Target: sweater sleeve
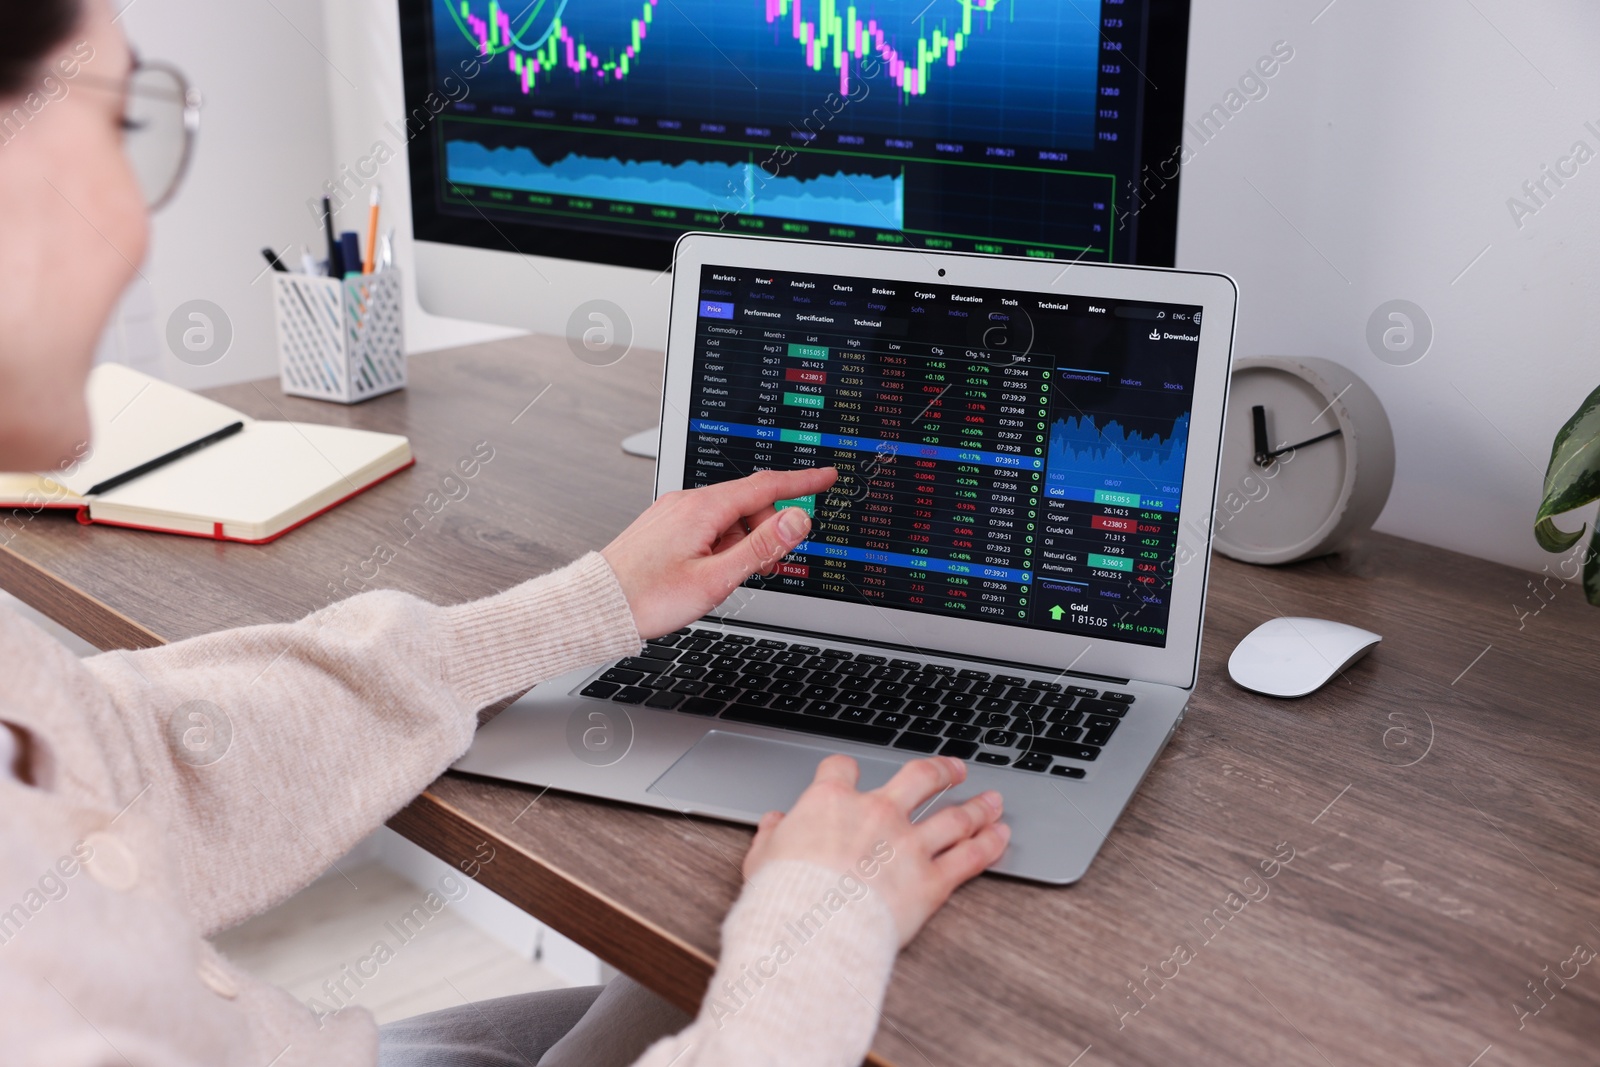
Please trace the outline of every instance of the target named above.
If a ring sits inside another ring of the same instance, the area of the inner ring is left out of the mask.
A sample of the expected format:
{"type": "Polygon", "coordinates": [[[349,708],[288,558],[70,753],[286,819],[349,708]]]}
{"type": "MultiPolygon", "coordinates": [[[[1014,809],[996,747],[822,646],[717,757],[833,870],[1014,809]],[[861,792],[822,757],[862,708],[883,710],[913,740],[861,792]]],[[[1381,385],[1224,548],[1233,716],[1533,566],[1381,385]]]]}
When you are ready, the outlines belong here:
{"type": "Polygon", "coordinates": [[[799,860],[769,863],[751,879],[723,924],[721,958],[695,1021],[683,1031],[655,1043],[633,1067],[857,1067],[869,1051],[899,942],[892,914],[869,880],[799,860]]]}
{"type": "Polygon", "coordinates": [[[444,609],[398,591],[377,591],[350,598],[292,624],[267,625],[221,632],[146,651],[110,653],[84,662],[111,699],[93,713],[116,791],[130,804],[154,805],[169,828],[191,908],[207,937],[267,908],[302,887],[417,794],[469,747],[480,708],[570,670],[635,652],[641,643],[624,596],[604,558],[593,552],[567,567],[486,599],[444,609]]]}

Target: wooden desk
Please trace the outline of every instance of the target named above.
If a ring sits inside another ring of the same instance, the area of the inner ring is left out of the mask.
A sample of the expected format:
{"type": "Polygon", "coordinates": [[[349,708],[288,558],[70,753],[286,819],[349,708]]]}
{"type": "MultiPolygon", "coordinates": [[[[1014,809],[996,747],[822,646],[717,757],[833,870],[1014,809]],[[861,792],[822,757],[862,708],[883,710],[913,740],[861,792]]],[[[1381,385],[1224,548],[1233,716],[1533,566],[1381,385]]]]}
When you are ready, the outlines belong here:
{"type": "MultiPolygon", "coordinates": [[[[1600,961],[1567,963],[1578,943],[1600,952],[1600,698],[1600,612],[1552,580],[1535,600],[1526,573],[1378,535],[1350,556],[1268,571],[1219,560],[1213,576],[1201,679],[1184,724],[1081,885],[1054,890],[988,877],[961,891],[900,959],[873,1060],[913,1067],[965,1064],[1410,1064],[1469,1065],[1594,1063],[1600,1051],[1600,961]],[[1240,692],[1225,679],[1225,655],[1252,626],[1277,613],[1333,616],[1384,633],[1386,641],[1343,679],[1304,701],[1281,703],[1240,692]],[[1283,842],[1295,857],[1268,882],[1259,869],[1283,842]]],[[[585,367],[557,340],[504,342],[414,359],[409,390],[351,409],[283,398],[270,383],[229,387],[214,395],[254,415],[296,417],[409,433],[419,465],[271,546],[249,547],[77,525],[66,515],[37,516],[0,551],[0,584],[103,648],[142,646],[240,624],[291,619],[330,601],[330,584],[355,571],[377,542],[406,539],[400,524],[457,459],[486,439],[496,452],[463,499],[435,514],[372,583],[450,602],[499,590],[603,543],[649,500],[650,464],[620,454],[618,438],[655,421],[659,357],[637,352],[612,368],[585,367]]],[[[391,824],[448,861],[465,859],[486,839],[498,849],[483,882],[681,1005],[696,1004],[713,965],[719,920],[737,893],[745,829],[446,774],[391,824]]]]}

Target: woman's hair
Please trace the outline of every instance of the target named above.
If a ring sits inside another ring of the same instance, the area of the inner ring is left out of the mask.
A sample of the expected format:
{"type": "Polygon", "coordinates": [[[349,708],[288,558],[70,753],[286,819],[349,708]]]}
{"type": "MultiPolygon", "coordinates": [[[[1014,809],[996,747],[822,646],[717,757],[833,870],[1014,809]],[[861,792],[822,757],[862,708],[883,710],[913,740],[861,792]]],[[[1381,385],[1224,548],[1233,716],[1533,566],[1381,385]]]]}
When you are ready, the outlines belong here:
{"type": "Polygon", "coordinates": [[[22,90],[36,75],[42,63],[67,37],[79,22],[80,0],[0,0],[0,97],[9,96],[22,90]]]}

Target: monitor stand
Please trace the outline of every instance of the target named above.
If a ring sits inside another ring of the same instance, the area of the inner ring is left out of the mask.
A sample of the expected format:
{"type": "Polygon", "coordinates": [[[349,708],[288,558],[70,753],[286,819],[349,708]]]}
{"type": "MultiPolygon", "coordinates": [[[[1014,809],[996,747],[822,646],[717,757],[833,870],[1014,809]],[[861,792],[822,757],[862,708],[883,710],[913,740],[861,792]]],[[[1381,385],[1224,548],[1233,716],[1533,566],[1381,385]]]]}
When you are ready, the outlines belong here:
{"type": "Polygon", "coordinates": [[[624,438],[621,443],[622,450],[628,454],[645,458],[658,459],[658,445],[660,433],[660,426],[630,435],[624,438]]]}

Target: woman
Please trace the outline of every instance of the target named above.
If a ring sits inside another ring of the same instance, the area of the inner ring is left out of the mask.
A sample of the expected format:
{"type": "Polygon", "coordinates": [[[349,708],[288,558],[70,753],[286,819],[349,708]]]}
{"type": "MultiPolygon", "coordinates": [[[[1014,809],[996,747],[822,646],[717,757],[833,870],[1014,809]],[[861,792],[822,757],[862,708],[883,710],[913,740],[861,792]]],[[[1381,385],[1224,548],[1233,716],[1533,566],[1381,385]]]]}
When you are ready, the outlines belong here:
{"type": "MultiPolygon", "coordinates": [[[[444,609],[392,591],[360,595],[297,623],[223,632],[154,650],[76,660],[22,620],[0,612],[0,835],[0,1044],[6,1064],[236,1064],[254,1067],[324,1064],[602,1063],[633,1059],[673,1014],[629,984],[490,1002],[378,1030],[364,1010],[322,1016],[224,962],[204,939],[285,899],[401,806],[468,748],[479,708],[572,668],[635,652],[641,640],[695,620],[805,537],[810,521],[798,508],[775,513],[774,502],[827,489],[833,470],[778,472],[662,498],[604,550],[492,598],[444,609]],[[223,707],[235,726],[227,758],[196,768],[168,738],[175,708],[201,697],[223,707]]],[[[854,761],[832,755],[789,814],[764,818],[743,865],[747,885],[724,925],[721,963],[698,1018],[644,1051],[640,1064],[856,1064],[868,1049],[893,956],[955,888],[997,859],[1009,836],[990,793],[912,824],[910,813],[965,775],[958,760],[912,762],[881,790],[858,793],[854,761]],[[785,946],[782,931],[821,902],[832,916],[805,944],[785,946]]],[[[124,147],[131,54],[103,0],[6,0],[0,8],[0,451],[0,469],[45,469],[70,459],[89,427],[83,389],[97,336],[147,248],[145,201],[165,198],[170,181],[141,189],[124,147]]]]}

